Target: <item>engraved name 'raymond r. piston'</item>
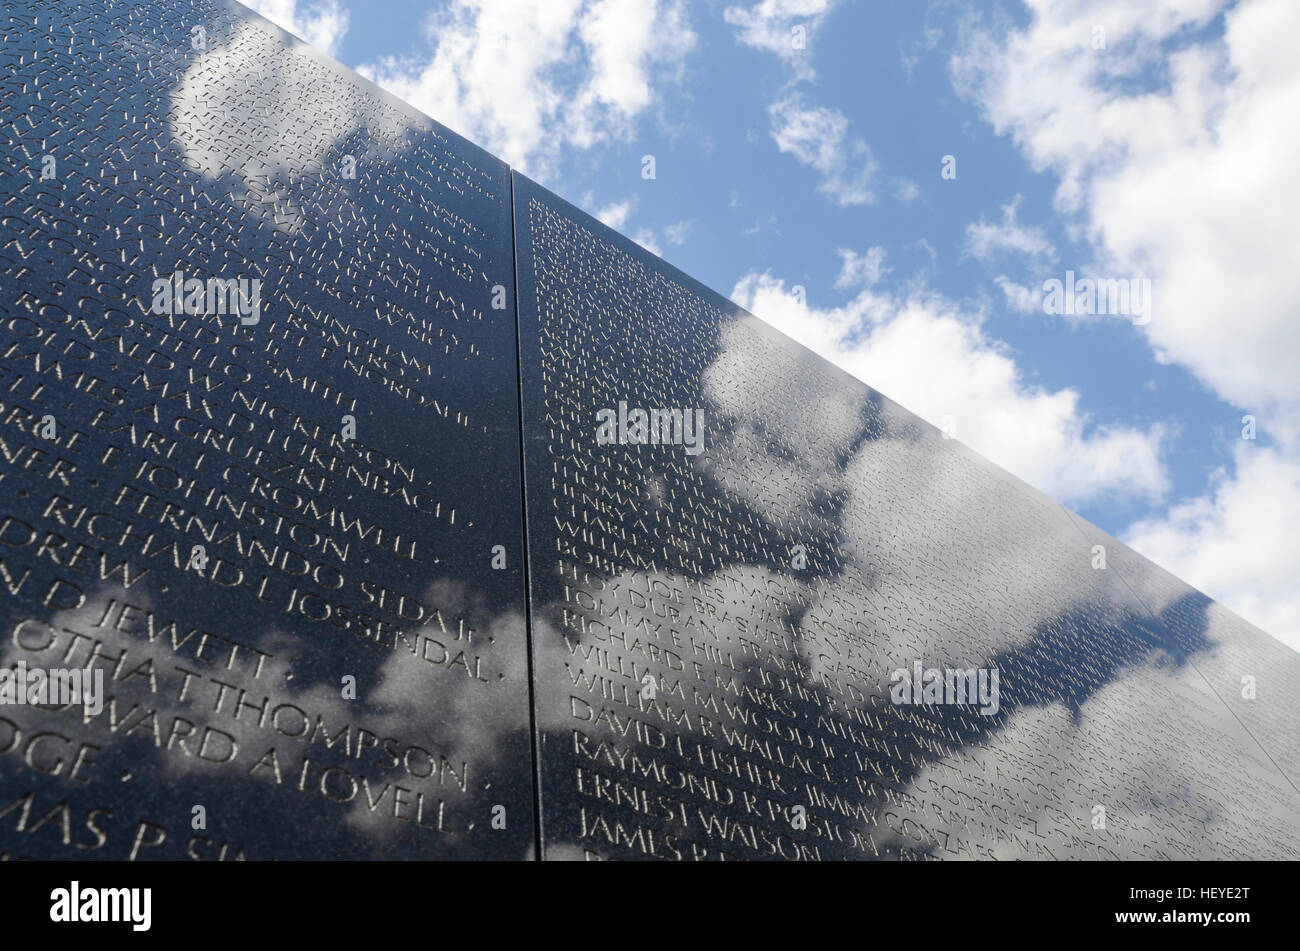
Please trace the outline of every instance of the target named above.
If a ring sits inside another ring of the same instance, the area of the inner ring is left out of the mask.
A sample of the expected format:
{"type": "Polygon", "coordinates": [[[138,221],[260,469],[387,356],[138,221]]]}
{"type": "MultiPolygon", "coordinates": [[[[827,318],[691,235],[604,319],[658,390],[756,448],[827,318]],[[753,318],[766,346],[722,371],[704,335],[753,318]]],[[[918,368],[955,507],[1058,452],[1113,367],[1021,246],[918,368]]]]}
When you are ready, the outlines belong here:
{"type": "Polygon", "coordinates": [[[0,859],[716,859],[1300,858],[1300,657],[961,444],[953,418],[935,428],[392,96],[228,0],[0,0],[5,61],[0,190],[0,859]]]}

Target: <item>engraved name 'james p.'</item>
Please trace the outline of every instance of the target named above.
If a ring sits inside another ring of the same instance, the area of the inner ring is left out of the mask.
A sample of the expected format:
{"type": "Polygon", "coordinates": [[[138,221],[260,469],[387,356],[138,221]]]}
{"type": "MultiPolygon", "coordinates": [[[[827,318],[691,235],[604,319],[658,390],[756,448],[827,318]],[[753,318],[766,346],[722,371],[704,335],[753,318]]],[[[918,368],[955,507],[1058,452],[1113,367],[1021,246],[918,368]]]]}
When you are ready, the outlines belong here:
{"type": "Polygon", "coordinates": [[[22,237],[0,256],[0,488],[0,670],[86,671],[103,692],[89,706],[56,690],[0,709],[0,858],[214,859],[313,858],[524,858],[534,846],[522,565],[493,570],[477,555],[495,543],[522,548],[519,447],[496,436],[518,430],[515,307],[492,308],[492,288],[514,282],[507,167],[240,6],[219,0],[95,1],[50,10],[19,0],[0,0],[15,61],[4,103],[6,155],[51,154],[56,165],[11,160],[0,179],[6,233],[22,237]],[[492,829],[495,806],[511,820],[492,829]]]}
{"type": "MultiPolygon", "coordinates": [[[[0,859],[743,859],[1300,858],[1299,657],[1264,634],[932,426],[377,87],[228,0],[0,0],[8,54],[0,171],[0,665],[20,702],[0,703],[0,859]]],[[[83,908],[124,921],[125,895],[82,892],[83,908]]]]}

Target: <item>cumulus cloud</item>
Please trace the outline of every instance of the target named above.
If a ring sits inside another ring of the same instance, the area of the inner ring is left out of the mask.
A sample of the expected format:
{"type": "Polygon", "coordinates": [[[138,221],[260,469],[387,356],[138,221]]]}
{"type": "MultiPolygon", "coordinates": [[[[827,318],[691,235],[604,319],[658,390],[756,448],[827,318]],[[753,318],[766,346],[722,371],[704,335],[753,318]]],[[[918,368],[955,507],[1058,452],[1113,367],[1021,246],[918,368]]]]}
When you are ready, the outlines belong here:
{"type": "Polygon", "coordinates": [[[1076,12],[1066,4],[1034,0],[1031,25],[1000,37],[978,32],[952,61],[957,85],[976,100],[996,129],[1011,135],[1035,168],[1059,174],[1058,206],[1080,214],[1100,258],[1115,271],[1152,277],[1160,290],[1154,319],[1144,330],[1159,358],[1184,364],[1227,400],[1248,406],[1270,403],[1300,404],[1300,335],[1294,334],[1294,302],[1300,295],[1300,271],[1294,253],[1300,241],[1300,187],[1290,160],[1300,146],[1300,131],[1292,120],[1300,108],[1300,65],[1290,40],[1300,29],[1300,6],[1283,0],[1243,2],[1226,13],[1223,36],[1212,33],[1162,56],[1162,47],[1205,25],[1224,5],[1219,2],[1107,2],[1076,12]],[[1092,25],[1109,23],[1106,50],[1091,49],[1092,25]]]}
{"type": "Polygon", "coordinates": [[[1211,596],[1226,603],[1245,618],[1300,651],[1300,591],[1297,587],[1296,565],[1300,565],[1300,536],[1294,528],[1300,524],[1300,466],[1277,450],[1245,442],[1235,451],[1233,470],[1219,469],[1207,494],[1178,502],[1165,515],[1140,521],[1129,529],[1124,540],[1160,565],[1211,596]]]}
{"type": "Polygon", "coordinates": [[[612,228],[619,229],[624,225],[630,216],[635,203],[634,199],[628,199],[623,201],[611,203],[601,208],[595,212],[595,217],[603,223],[612,228]]]}
{"type": "Polygon", "coordinates": [[[1142,551],[1292,643],[1300,642],[1300,624],[1295,618],[1300,552],[1271,529],[1300,502],[1300,375],[1300,334],[1295,333],[1295,302],[1300,296],[1300,184],[1291,165],[1300,144],[1300,65],[1292,41],[1300,30],[1300,6],[1289,0],[1249,0],[1230,6],[1225,0],[1102,0],[1084,7],[1052,0],[1028,0],[1029,20],[1023,28],[1001,24],[971,29],[950,63],[954,84],[982,110],[996,131],[1009,135],[1035,169],[1059,176],[1056,203],[1092,244],[1098,272],[1153,279],[1153,317],[1142,329],[1158,361],[1181,364],[1227,403],[1273,420],[1274,453],[1238,454],[1206,493],[1132,529],[1131,539],[1142,551]],[[1261,519],[1249,499],[1267,492],[1276,520],[1261,519]],[[1104,27],[1104,49],[1098,45],[1096,27],[1104,27]]]}
{"type": "Polygon", "coordinates": [[[1007,306],[1012,310],[1019,313],[1030,313],[1043,310],[1043,299],[1041,293],[1018,283],[1003,275],[998,275],[995,279],[995,283],[1003,291],[1007,306]]]}
{"type": "Polygon", "coordinates": [[[243,0],[246,5],[277,25],[330,55],[336,55],[340,44],[350,25],[350,14],[340,5],[339,0],[243,0]]]}
{"type": "Polygon", "coordinates": [[[482,0],[454,0],[427,20],[425,34],[431,50],[423,56],[385,59],[360,67],[362,74],[521,169],[543,175],[565,147],[581,149],[632,136],[637,119],[654,105],[658,82],[675,80],[696,40],[681,0],[529,0],[505,5],[482,0]]]}
{"type": "Polygon", "coordinates": [[[694,223],[694,219],[687,219],[668,226],[664,230],[664,237],[667,242],[672,245],[680,245],[684,244],[694,223]]]}
{"type": "Polygon", "coordinates": [[[878,165],[865,141],[850,136],[847,117],[839,110],[806,104],[802,94],[795,92],[773,103],[769,109],[772,137],[781,152],[791,154],[801,163],[814,169],[822,177],[817,189],[841,205],[872,204],[877,199],[871,187],[878,165]]]}
{"type": "Polygon", "coordinates": [[[861,286],[872,287],[882,279],[891,269],[884,266],[886,252],[883,247],[870,247],[867,252],[860,254],[850,249],[840,248],[837,252],[841,259],[841,269],[834,285],[836,289],[842,289],[861,286]]]}
{"type": "MultiPolygon", "coordinates": [[[[894,294],[868,285],[846,304],[828,309],[812,308],[769,273],[750,272],[737,283],[731,295],[739,304],[940,428],[950,428],[957,439],[1053,497],[1076,505],[1107,494],[1159,501],[1168,488],[1168,478],[1160,455],[1167,432],[1157,423],[1146,429],[1096,424],[1079,406],[1080,394],[1071,388],[1049,391],[1026,380],[1007,348],[984,333],[980,314],[969,313],[945,297],[921,287],[894,294]]],[[[858,269],[859,257],[845,257],[848,272],[858,269]]],[[[875,255],[877,273],[883,255],[875,255]]]]}
{"type": "Polygon", "coordinates": [[[762,0],[749,6],[739,5],[728,6],[724,12],[724,20],[733,27],[737,40],[745,45],[777,55],[794,72],[796,79],[811,79],[814,75],[811,53],[808,46],[813,36],[835,4],[835,0],[762,0]]]}
{"type": "Polygon", "coordinates": [[[651,253],[657,255],[662,255],[662,247],[654,233],[650,228],[640,228],[632,236],[634,241],[651,253]]]}
{"type": "Polygon", "coordinates": [[[1009,253],[1026,258],[1030,264],[1053,260],[1056,255],[1055,247],[1040,227],[1022,225],[1017,222],[1017,209],[1023,196],[1017,195],[1012,201],[1001,207],[1001,222],[988,222],[981,216],[980,221],[969,224],[966,230],[965,253],[981,261],[988,261],[998,255],[1009,253]]]}

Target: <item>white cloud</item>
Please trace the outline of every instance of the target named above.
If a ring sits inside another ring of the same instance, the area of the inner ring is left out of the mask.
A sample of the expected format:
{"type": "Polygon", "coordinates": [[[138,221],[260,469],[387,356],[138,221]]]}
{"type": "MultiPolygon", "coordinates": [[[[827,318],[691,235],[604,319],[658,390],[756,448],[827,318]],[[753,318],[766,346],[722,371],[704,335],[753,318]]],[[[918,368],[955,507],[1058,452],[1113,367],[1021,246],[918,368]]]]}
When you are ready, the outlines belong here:
{"type": "Polygon", "coordinates": [[[1160,455],[1166,431],[1158,424],[1144,430],[1120,426],[1096,426],[1079,407],[1079,392],[1069,388],[1051,392],[1027,382],[1004,346],[983,333],[980,315],[967,313],[941,295],[916,287],[895,296],[867,287],[844,306],[825,310],[805,306],[771,274],[749,272],[736,284],[731,296],[742,306],[940,428],[949,416],[960,441],[1053,497],[1076,505],[1104,494],[1158,500],[1169,487],[1160,455]]]}
{"type": "Polygon", "coordinates": [[[937,263],[939,256],[937,250],[924,238],[920,238],[904,247],[909,250],[915,249],[924,251],[930,259],[931,264],[937,263]]]}
{"type": "MultiPolygon", "coordinates": [[[[802,92],[787,90],[801,82],[813,80],[811,38],[834,7],[837,0],[761,0],[749,6],[733,5],[724,10],[724,20],[735,28],[738,41],[777,56],[794,72],[784,94],[769,106],[770,134],[781,152],[791,154],[801,163],[814,169],[822,177],[817,189],[843,206],[875,203],[876,196],[871,183],[878,169],[872,151],[862,139],[849,137],[849,121],[841,110],[806,104],[802,92]]],[[[895,182],[895,192],[904,203],[914,200],[920,190],[912,181],[895,182]]]]}
{"type": "MultiPolygon", "coordinates": [[[[686,219],[664,227],[661,234],[657,233],[654,229],[647,227],[638,228],[632,236],[633,240],[652,253],[662,256],[665,243],[674,246],[679,246],[684,244],[694,223],[694,219],[686,219]]],[[[604,222],[603,212],[598,216],[604,222]]],[[[610,227],[619,227],[612,223],[610,227]]],[[[621,206],[617,206],[618,210],[622,210],[621,206]]]]}
{"type": "Polygon", "coordinates": [[[653,254],[662,256],[662,247],[651,229],[645,228],[641,228],[636,231],[632,237],[635,242],[653,254]]]}
{"type": "Polygon", "coordinates": [[[870,204],[876,200],[870,185],[877,168],[870,149],[861,139],[850,139],[847,118],[839,110],[806,105],[801,94],[794,93],[770,105],[771,134],[781,152],[791,153],[798,161],[816,170],[822,178],[818,190],[828,195],[840,205],[870,204]]]}
{"type": "Polygon", "coordinates": [[[797,79],[813,79],[811,43],[815,33],[835,4],[835,0],[760,0],[749,6],[736,5],[727,7],[723,19],[734,28],[737,40],[751,47],[775,54],[793,71],[797,79]],[[799,44],[798,28],[802,28],[802,49],[799,44]]]}
{"type": "Polygon", "coordinates": [[[1164,516],[1141,521],[1129,529],[1124,541],[1177,576],[1216,599],[1295,649],[1300,651],[1300,594],[1296,566],[1300,564],[1300,466],[1277,451],[1244,441],[1234,454],[1234,473],[1219,470],[1207,495],[1178,503],[1164,516]]]}
{"type": "Polygon", "coordinates": [[[694,219],[687,219],[668,226],[664,230],[664,238],[670,245],[680,245],[684,244],[694,223],[694,219]]]}
{"type": "Polygon", "coordinates": [[[1041,292],[1036,292],[1030,288],[1016,283],[1004,275],[998,275],[994,281],[1004,293],[1008,307],[1015,312],[1024,313],[1043,312],[1043,298],[1041,292]]]}
{"type": "Polygon", "coordinates": [[[771,215],[764,217],[756,218],[752,223],[741,230],[741,237],[753,237],[761,235],[776,237],[781,234],[776,217],[771,215]]]}
{"type": "Polygon", "coordinates": [[[1056,249],[1040,227],[1017,224],[1017,209],[1022,197],[1018,194],[1011,202],[1001,207],[1002,223],[989,223],[981,216],[980,221],[967,226],[966,235],[965,253],[981,261],[988,261],[997,255],[1005,253],[1017,254],[1029,259],[1030,263],[1053,260],[1056,255],[1056,249]]]}
{"type": "Polygon", "coordinates": [[[429,19],[425,33],[432,48],[428,56],[402,59],[390,57],[360,68],[363,74],[456,131],[478,142],[517,168],[542,175],[565,147],[584,148],[632,136],[636,120],[654,104],[659,79],[676,80],[697,38],[688,24],[683,0],[527,0],[506,4],[480,0],[454,0],[429,19]]]}
{"type": "Polygon", "coordinates": [[[1245,0],[1228,8],[1227,0],[1100,0],[1085,7],[1053,0],[1029,0],[1030,22],[1022,29],[974,29],[950,64],[956,87],[979,104],[994,129],[1011,137],[1035,169],[1058,175],[1057,207],[1077,219],[1097,258],[1095,269],[1113,276],[1150,277],[1154,287],[1152,319],[1142,328],[1158,360],[1182,364],[1228,403],[1273,421],[1273,452],[1238,456],[1203,496],[1132,528],[1134,546],[1292,644],[1300,644],[1300,625],[1294,608],[1300,595],[1300,550],[1276,530],[1300,505],[1300,346],[1295,303],[1300,297],[1300,184],[1292,158],[1300,152],[1300,59],[1293,50],[1300,31],[1300,5],[1291,0],[1245,0]],[[1268,492],[1275,515],[1264,518],[1251,498],[1268,492]],[[1092,49],[1093,26],[1106,25],[1106,49],[1092,49]],[[1206,28],[1222,12],[1224,28],[1206,28]]]}
{"type": "Polygon", "coordinates": [[[340,43],[349,28],[350,20],[348,12],[342,8],[338,0],[242,0],[246,5],[277,25],[330,55],[336,55],[340,43]]]}
{"type": "Polygon", "coordinates": [[[335,147],[340,139],[373,118],[374,109],[381,109],[381,120],[399,125],[410,121],[406,114],[360,97],[355,82],[313,58],[302,47],[287,47],[256,20],[239,20],[230,35],[192,60],[172,93],[167,123],[190,168],[213,180],[228,174],[240,201],[276,202],[275,229],[293,234],[303,225],[309,204],[321,200],[321,188],[337,189],[332,200],[347,208],[351,201],[331,176],[318,180],[299,178],[285,182],[274,168],[328,163],[340,159],[335,147]],[[266,103],[258,123],[248,123],[248,104],[254,92],[266,103]],[[230,136],[229,129],[243,126],[243,134],[230,136]],[[279,180],[268,192],[272,176],[279,180]]]}
{"type": "Polygon", "coordinates": [[[612,203],[598,210],[595,214],[596,218],[611,228],[619,229],[627,222],[635,203],[635,199],[628,199],[623,201],[612,203]]]}
{"type": "Polygon", "coordinates": [[[1300,60],[1294,53],[1294,37],[1300,34],[1300,5],[1290,0],[1247,0],[1225,13],[1225,32],[1189,41],[1189,32],[1203,26],[1225,5],[1221,0],[1107,0],[1079,10],[1075,4],[1033,0],[1031,25],[1001,37],[977,31],[951,63],[957,87],[976,99],[997,131],[1009,133],[1035,168],[1059,174],[1058,207],[1079,213],[1098,254],[1100,269],[1118,276],[1152,277],[1156,290],[1153,318],[1143,329],[1160,359],[1181,363],[1235,405],[1258,408],[1284,404],[1300,409],[1300,334],[1295,333],[1295,301],[1300,298],[1300,182],[1292,157],[1300,153],[1300,60]],[[1107,23],[1107,50],[1091,49],[1092,25],[1107,23]]]}
{"type": "Polygon", "coordinates": [[[870,248],[862,255],[850,249],[840,248],[837,252],[841,259],[841,269],[834,285],[837,290],[861,286],[870,287],[878,283],[885,274],[889,273],[891,269],[884,266],[885,248],[876,246],[870,248]]]}

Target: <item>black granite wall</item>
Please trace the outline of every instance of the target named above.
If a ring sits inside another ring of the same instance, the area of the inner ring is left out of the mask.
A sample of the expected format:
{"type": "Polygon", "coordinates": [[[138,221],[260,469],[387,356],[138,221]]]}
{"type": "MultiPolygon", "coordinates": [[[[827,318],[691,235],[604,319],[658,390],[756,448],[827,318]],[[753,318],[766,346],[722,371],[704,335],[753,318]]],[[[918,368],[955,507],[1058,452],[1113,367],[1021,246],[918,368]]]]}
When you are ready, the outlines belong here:
{"type": "Polygon", "coordinates": [[[232,2],[3,1],[0,220],[0,668],[0,854],[44,858],[657,858],[676,859],[1300,857],[1300,657],[1076,516],[464,140],[232,2]],[[102,676],[102,695],[44,695],[32,674],[79,669],[102,676]]]}

